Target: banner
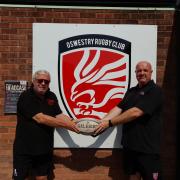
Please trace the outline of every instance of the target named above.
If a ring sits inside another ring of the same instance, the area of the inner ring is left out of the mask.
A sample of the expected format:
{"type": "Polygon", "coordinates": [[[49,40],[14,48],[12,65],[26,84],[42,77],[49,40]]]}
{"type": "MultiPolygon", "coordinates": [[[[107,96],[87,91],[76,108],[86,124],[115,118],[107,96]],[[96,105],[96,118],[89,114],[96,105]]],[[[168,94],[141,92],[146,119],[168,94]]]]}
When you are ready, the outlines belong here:
{"type": "Polygon", "coordinates": [[[17,102],[19,97],[21,93],[27,89],[28,85],[27,81],[19,80],[21,81],[17,80],[6,80],[5,83],[5,96],[4,113],[7,114],[15,114],[17,111],[17,102]]]}
{"type": "MultiPolygon", "coordinates": [[[[94,24],[59,24],[35,23],[33,26],[33,74],[36,70],[45,69],[49,71],[51,75],[51,79],[50,89],[56,93],[61,108],[63,112],[74,119],[87,118],[94,118],[100,120],[115,106],[121,102],[128,88],[137,84],[136,78],[134,73],[137,62],[141,60],[149,60],[153,67],[153,78],[156,82],[156,62],[157,40],[157,26],[151,25],[116,25],[94,24]]],[[[95,138],[88,136],[77,134],[62,128],[56,129],[54,147],[69,147],[106,148],[121,148],[121,126],[109,128],[107,131],[95,138]]]]}

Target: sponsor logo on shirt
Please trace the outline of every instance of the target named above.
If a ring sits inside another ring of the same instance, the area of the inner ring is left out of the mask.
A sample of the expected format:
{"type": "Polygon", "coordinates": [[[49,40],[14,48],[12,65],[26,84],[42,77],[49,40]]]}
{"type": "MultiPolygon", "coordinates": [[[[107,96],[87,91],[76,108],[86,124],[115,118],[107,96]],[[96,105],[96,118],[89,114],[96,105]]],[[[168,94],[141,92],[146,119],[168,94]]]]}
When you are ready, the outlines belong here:
{"type": "Polygon", "coordinates": [[[49,104],[50,106],[54,105],[55,101],[52,99],[47,99],[48,106],[49,104]]]}
{"type": "Polygon", "coordinates": [[[139,93],[140,95],[144,95],[145,94],[144,91],[140,91],[139,93]]]}

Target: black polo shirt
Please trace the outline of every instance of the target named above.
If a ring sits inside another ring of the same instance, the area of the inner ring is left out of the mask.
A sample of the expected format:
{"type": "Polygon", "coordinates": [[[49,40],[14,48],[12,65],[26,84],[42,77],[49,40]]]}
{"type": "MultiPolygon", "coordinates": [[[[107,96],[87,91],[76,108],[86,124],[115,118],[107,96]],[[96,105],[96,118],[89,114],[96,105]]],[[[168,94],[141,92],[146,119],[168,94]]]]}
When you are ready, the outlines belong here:
{"type": "Polygon", "coordinates": [[[123,111],[123,112],[133,107],[136,107],[140,109],[144,112],[144,115],[133,121],[127,123],[123,125],[123,129],[122,144],[125,147],[139,152],[150,153],[159,153],[160,149],[161,122],[162,102],[162,92],[160,88],[155,84],[153,80],[149,81],[144,87],[140,88],[139,87],[138,85],[128,90],[124,98],[120,104],[118,105],[123,111]]]}
{"type": "Polygon", "coordinates": [[[42,112],[43,113],[54,117],[57,115],[62,113],[58,104],[58,101],[56,95],[52,92],[48,90],[45,95],[44,99],[41,99],[34,93],[33,88],[31,88],[21,94],[18,101],[17,106],[17,119],[16,134],[14,144],[14,153],[23,154],[38,155],[40,154],[51,153],[53,150],[54,128],[41,124],[38,123],[34,120],[31,118],[35,115],[42,112]]]}

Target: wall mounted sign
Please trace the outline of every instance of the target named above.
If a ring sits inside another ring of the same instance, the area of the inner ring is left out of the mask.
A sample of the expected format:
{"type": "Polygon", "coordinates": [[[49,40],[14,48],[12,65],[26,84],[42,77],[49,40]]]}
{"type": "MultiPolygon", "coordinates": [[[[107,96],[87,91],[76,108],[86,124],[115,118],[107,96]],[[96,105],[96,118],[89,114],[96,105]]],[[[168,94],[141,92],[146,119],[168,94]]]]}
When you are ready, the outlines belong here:
{"type": "MultiPolygon", "coordinates": [[[[100,120],[115,106],[121,101],[128,88],[137,84],[137,81],[134,73],[137,62],[141,60],[145,60],[150,61],[153,67],[153,78],[156,82],[157,32],[157,25],[151,25],[107,24],[71,24],[49,23],[33,23],[33,73],[38,70],[43,68],[49,71],[51,75],[50,89],[57,95],[60,106],[63,112],[74,119],[88,118],[100,120]]],[[[74,133],[74,132],[61,128],[56,129],[54,143],[54,147],[65,147],[112,148],[117,148],[121,147],[121,126],[110,128],[107,131],[95,138],[74,133]]]]}
{"type": "Polygon", "coordinates": [[[19,97],[22,92],[27,89],[28,85],[27,81],[17,80],[6,80],[5,83],[5,96],[4,113],[7,114],[15,114],[16,112],[16,105],[19,97]]]}

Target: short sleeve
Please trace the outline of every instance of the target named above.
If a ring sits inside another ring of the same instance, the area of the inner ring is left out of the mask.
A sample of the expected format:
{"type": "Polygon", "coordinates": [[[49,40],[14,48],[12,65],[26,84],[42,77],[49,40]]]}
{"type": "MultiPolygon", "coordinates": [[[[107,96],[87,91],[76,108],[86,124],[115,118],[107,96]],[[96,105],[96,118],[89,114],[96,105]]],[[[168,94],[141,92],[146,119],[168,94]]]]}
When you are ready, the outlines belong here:
{"type": "Polygon", "coordinates": [[[126,103],[126,99],[128,95],[129,91],[127,91],[124,96],[124,97],[121,102],[117,105],[120,109],[124,109],[124,107],[126,103]]]}
{"type": "Polygon", "coordinates": [[[55,102],[54,111],[56,115],[58,115],[62,113],[62,112],[59,105],[56,95],[54,95],[55,102]]]}

